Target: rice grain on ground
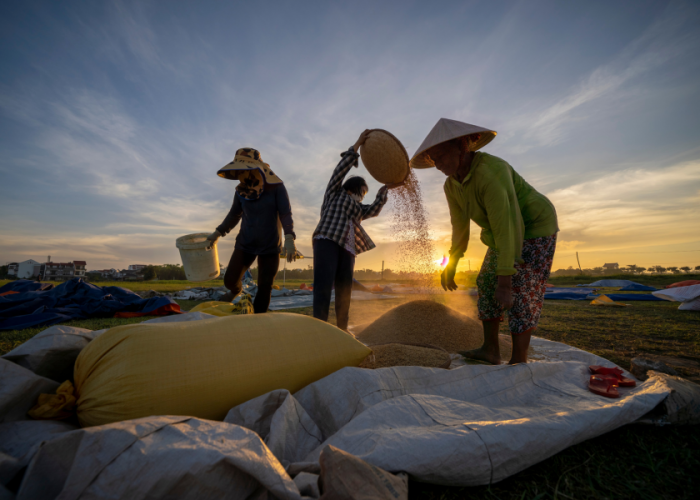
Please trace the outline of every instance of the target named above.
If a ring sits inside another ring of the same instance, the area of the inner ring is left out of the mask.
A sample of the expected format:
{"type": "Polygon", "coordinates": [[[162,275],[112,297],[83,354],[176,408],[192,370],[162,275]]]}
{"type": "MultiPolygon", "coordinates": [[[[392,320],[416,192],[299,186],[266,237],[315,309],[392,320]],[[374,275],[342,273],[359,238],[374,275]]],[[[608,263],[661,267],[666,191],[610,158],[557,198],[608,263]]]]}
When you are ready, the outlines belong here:
{"type": "MultiPolygon", "coordinates": [[[[451,353],[479,348],[483,343],[483,328],[481,323],[449,307],[430,300],[416,300],[398,306],[388,311],[356,335],[357,339],[368,345],[396,342],[431,344],[442,348],[451,353]]],[[[507,337],[501,335],[500,342],[501,359],[508,361],[512,352],[512,344],[507,337]]]]}
{"type": "Polygon", "coordinates": [[[441,367],[449,361],[449,355],[443,351],[431,348],[391,343],[393,344],[370,346],[374,355],[369,355],[359,366],[363,368],[373,369],[387,367],[402,366],[441,367]]]}

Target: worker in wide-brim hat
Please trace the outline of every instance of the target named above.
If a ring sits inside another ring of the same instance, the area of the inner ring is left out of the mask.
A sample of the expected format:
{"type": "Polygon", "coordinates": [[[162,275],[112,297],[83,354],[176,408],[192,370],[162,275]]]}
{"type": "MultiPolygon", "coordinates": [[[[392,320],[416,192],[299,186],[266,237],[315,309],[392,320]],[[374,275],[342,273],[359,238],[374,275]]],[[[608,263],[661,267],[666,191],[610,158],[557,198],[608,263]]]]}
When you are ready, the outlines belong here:
{"type": "Polygon", "coordinates": [[[290,263],[300,256],[295,247],[295,237],[291,206],[288,194],[282,181],[261,158],[260,152],[252,148],[242,148],[237,150],[234,160],[219,170],[217,175],[227,179],[240,181],[235,189],[232,207],[224,220],[208,238],[213,243],[230,232],[241,221],[241,225],[223,283],[232,292],[225,298],[230,301],[242,291],[242,281],[246,272],[257,258],[258,264],[258,289],[254,301],[254,313],[266,313],[269,306],[273,284],[279,267],[280,256],[285,257],[290,263]]]}
{"type": "Polygon", "coordinates": [[[466,357],[496,364],[501,363],[498,338],[499,325],[503,319],[504,311],[508,311],[510,329],[513,341],[511,364],[526,362],[530,339],[538,324],[556,245],[558,227],[556,211],[550,200],[531,186],[503,159],[478,151],[496,137],[496,131],[445,118],[439,120],[418,149],[410,163],[413,168],[435,168],[447,176],[444,188],[450,212],[452,228],[452,243],[449,253],[449,261],[441,276],[441,282],[444,290],[456,290],[455,276],[459,260],[466,252],[470,235],[471,220],[482,228],[481,239],[488,249],[477,280],[479,317],[484,327],[484,345],[479,349],[459,353],[466,357]]]}

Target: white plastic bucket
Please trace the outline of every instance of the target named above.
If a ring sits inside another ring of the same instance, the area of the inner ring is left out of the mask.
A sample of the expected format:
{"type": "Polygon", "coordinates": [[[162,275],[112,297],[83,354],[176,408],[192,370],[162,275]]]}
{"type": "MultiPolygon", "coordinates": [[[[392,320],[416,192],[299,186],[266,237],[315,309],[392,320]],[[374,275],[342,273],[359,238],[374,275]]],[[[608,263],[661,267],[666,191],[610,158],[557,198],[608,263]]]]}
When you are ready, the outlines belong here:
{"type": "Polygon", "coordinates": [[[195,282],[209,281],[217,278],[220,272],[217,245],[215,244],[208,248],[211,242],[207,239],[208,233],[197,233],[180,237],[176,241],[176,245],[180,252],[181,257],[187,280],[195,282]]]}

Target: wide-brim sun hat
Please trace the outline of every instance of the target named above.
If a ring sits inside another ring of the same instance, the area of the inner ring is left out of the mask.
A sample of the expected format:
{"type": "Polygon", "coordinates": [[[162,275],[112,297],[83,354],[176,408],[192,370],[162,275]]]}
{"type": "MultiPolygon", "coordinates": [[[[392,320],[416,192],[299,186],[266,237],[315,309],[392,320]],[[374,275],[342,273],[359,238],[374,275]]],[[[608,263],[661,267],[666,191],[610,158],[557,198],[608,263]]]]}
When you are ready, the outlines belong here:
{"type": "Polygon", "coordinates": [[[218,176],[232,180],[238,180],[239,174],[253,170],[259,170],[266,184],[280,184],[284,182],[271,170],[270,166],[262,161],[259,151],[252,148],[242,148],[237,150],[233,161],[221,168],[217,173],[218,176]]]}
{"type": "Polygon", "coordinates": [[[418,149],[410,161],[410,167],[418,169],[436,167],[434,162],[429,155],[431,149],[438,148],[443,144],[454,139],[480,134],[480,139],[472,144],[470,150],[475,151],[483,147],[492,141],[497,135],[496,131],[470,124],[454,120],[441,118],[433,128],[418,149]]]}
{"type": "Polygon", "coordinates": [[[369,134],[365,142],[360,148],[359,154],[365,167],[375,180],[383,184],[395,184],[403,182],[409,174],[409,159],[407,151],[401,142],[393,135],[386,130],[378,129],[372,129],[369,134]]]}

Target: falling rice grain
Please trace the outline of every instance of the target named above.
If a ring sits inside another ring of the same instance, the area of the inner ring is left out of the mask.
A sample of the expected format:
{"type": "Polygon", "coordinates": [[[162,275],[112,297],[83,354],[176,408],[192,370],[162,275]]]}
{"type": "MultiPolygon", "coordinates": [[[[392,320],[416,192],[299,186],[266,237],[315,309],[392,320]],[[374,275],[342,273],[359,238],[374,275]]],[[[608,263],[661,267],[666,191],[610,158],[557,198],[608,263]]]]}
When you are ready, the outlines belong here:
{"type": "Polygon", "coordinates": [[[432,275],[434,271],[434,246],[430,236],[427,214],[422,202],[422,196],[419,182],[413,170],[409,170],[409,175],[404,185],[391,191],[393,206],[393,210],[390,231],[394,240],[398,242],[397,257],[397,267],[413,279],[419,279],[419,288],[425,288],[433,286],[432,275]]]}

